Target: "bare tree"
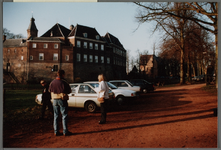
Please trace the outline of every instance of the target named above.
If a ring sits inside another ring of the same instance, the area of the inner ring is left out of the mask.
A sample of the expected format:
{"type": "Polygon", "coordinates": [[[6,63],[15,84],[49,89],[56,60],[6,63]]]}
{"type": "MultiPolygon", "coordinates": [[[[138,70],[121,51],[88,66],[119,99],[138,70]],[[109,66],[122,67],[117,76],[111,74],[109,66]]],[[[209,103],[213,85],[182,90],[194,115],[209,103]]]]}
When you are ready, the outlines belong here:
{"type": "Polygon", "coordinates": [[[16,39],[23,38],[25,37],[21,34],[14,34],[9,32],[11,31],[6,28],[3,28],[3,35],[5,35],[7,39],[16,39]]]}
{"type": "Polygon", "coordinates": [[[170,7],[175,5],[177,3],[171,2],[161,2],[149,3],[135,2],[135,4],[136,4],[142,8],[143,8],[139,13],[137,17],[138,21],[140,24],[145,22],[156,21],[157,21],[156,30],[159,26],[159,22],[160,23],[168,18],[180,18],[183,20],[187,20],[192,21],[199,25],[202,28],[214,34],[216,38],[215,40],[216,48],[216,73],[217,71],[217,67],[218,47],[217,41],[218,31],[218,21],[217,23],[218,15],[218,3],[216,2],[185,2],[185,7],[179,7],[180,12],[184,11],[188,11],[192,12],[192,15],[183,15],[183,13],[177,13],[177,8],[172,7],[170,7]]]}

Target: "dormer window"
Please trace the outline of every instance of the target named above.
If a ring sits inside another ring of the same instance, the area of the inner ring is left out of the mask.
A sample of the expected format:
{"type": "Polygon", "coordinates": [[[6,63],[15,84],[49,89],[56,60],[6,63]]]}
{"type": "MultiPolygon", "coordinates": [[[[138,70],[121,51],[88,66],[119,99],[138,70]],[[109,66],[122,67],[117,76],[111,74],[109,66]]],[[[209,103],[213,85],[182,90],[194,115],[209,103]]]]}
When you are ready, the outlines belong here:
{"type": "Polygon", "coordinates": [[[96,35],[96,39],[99,40],[100,38],[100,36],[98,35],[96,35]]]}
{"type": "Polygon", "coordinates": [[[83,33],[83,35],[86,39],[88,36],[88,34],[87,33],[83,33]]]}

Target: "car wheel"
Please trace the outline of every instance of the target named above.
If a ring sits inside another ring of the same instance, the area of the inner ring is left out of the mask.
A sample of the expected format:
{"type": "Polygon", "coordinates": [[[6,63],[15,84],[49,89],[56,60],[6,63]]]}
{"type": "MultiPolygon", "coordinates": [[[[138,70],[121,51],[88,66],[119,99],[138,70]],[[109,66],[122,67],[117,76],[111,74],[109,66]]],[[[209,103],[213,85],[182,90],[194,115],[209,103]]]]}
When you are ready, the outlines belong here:
{"type": "Polygon", "coordinates": [[[122,96],[118,96],[116,99],[118,105],[122,105],[124,102],[124,97],[122,96]]]}
{"type": "Polygon", "coordinates": [[[95,112],[96,108],[97,107],[95,103],[91,101],[87,102],[86,101],[85,108],[89,113],[91,113],[95,112]]]}
{"type": "Polygon", "coordinates": [[[143,89],[143,93],[147,93],[147,89],[143,89]]]}

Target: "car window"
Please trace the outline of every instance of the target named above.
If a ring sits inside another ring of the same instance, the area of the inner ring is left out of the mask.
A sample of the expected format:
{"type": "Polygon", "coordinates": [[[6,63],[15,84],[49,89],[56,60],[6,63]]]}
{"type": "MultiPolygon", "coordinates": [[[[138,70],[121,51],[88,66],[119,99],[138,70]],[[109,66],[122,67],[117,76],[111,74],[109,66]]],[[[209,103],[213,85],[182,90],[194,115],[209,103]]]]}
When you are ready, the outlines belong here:
{"type": "Polygon", "coordinates": [[[72,93],[76,93],[76,88],[79,86],[77,85],[70,85],[72,92],[72,93]]]}
{"type": "Polygon", "coordinates": [[[95,88],[99,87],[99,83],[88,83],[95,88]]]}
{"type": "Polygon", "coordinates": [[[128,85],[124,82],[119,82],[119,87],[128,87],[128,85]]]}
{"type": "Polygon", "coordinates": [[[109,82],[107,82],[108,86],[112,89],[117,89],[117,87],[111,83],[109,82]]]}
{"type": "Polygon", "coordinates": [[[96,93],[90,86],[86,85],[80,85],[78,93],[96,93]]]}
{"type": "Polygon", "coordinates": [[[118,87],[118,83],[116,82],[111,82],[114,86],[118,87]]]}
{"type": "Polygon", "coordinates": [[[134,85],[130,82],[128,81],[124,81],[126,82],[131,86],[132,86],[134,85]]]}

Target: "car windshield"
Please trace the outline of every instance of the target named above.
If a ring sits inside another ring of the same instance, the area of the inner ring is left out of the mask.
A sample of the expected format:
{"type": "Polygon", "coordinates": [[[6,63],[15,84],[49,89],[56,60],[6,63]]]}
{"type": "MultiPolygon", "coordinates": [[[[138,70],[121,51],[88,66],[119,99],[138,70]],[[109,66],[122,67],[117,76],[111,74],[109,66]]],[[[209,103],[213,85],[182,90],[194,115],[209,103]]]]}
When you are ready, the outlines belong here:
{"type": "Polygon", "coordinates": [[[95,88],[99,87],[99,83],[87,83],[89,84],[95,88]]]}
{"type": "Polygon", "coordinates": [[[126,82],[131,86],[133,86],[133,84],[131,82],[127,81],[126,82]]]}
{"type": "Polygon", "coordinates": [[[112,89],[117,89],[117,87],[111,83],[109,82],[107,82],[108,86],[112,89]]]}

